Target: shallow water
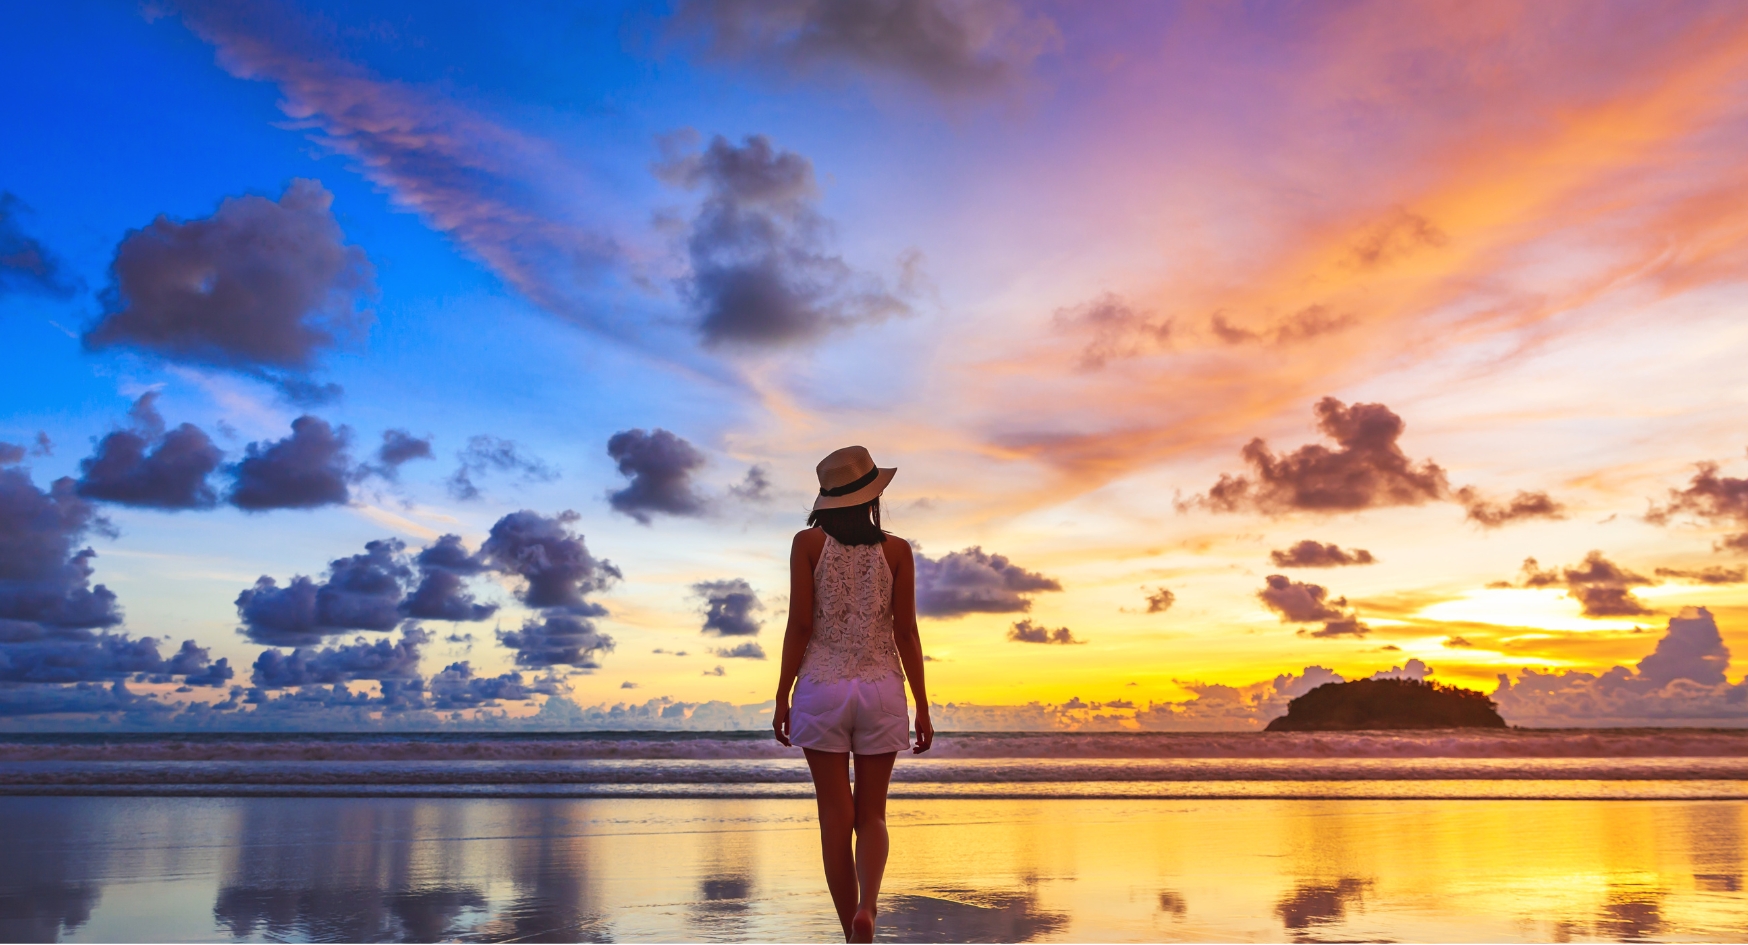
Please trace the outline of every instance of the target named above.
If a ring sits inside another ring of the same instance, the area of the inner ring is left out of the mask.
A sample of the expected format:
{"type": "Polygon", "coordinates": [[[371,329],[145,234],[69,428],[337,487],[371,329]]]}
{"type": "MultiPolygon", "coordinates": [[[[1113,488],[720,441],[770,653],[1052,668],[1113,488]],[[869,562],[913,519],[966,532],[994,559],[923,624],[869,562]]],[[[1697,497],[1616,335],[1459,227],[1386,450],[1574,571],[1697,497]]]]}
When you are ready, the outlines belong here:
{"type": "MultiPolygon", "coordinates": [[[[922,799],[895,801],[882,939],[897,941],[1423,940],[1427,941],[1736,940],[1748,939],[1748,801],[1376,800],[1050,800],[922,799]]],[[[68,941],[353,940],[831,941],[837,934],[820,876],[811,802],[801,799],[207,798],[0,797],[0,938],[68,941]]]]}

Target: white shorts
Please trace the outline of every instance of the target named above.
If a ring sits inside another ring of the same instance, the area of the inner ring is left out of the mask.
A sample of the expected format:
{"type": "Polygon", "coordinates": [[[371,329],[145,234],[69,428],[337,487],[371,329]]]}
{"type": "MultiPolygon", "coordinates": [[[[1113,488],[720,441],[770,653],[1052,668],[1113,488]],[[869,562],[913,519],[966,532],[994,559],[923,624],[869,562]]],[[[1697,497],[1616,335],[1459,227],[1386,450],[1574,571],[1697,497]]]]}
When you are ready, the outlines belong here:
{"type": "Polygon", "coordinates": [[[797,684],[793,695],[790,718],[791,741],[795,746],[822,751],[868,754],[902,751],[910,747],[908,714],[902,674],[893,673],[874,683],[854,678],[820,685],[804,677],[797,684]]]}

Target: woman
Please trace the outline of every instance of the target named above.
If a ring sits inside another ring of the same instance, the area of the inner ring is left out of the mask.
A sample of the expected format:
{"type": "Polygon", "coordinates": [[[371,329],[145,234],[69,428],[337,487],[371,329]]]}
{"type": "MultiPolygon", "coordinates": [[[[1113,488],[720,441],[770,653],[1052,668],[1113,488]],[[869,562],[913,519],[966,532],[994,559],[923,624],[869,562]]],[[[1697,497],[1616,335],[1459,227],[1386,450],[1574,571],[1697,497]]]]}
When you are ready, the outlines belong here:
{"type": "Polygon", "coordinates": [[[803,747],[815,783],[826,880],[848,942],[872,942],[878,896],[888,852],[885,800],[896,753],[911,746],[903,685],[908,676],[915,705],[916,753],[928,751],[933,737],[924,682],[923,659],[915,616],[914,565],[910,544],[880,528],[879,497],[897,470],[877,468],[866,448],[855,446],[835,451],[817,465],[820,491],[806,529],[795,535],[791,556],[791,595],[774,717],[777,741],[803,747]],[[854,789],[848,766],[854,754],[854,789]]]}

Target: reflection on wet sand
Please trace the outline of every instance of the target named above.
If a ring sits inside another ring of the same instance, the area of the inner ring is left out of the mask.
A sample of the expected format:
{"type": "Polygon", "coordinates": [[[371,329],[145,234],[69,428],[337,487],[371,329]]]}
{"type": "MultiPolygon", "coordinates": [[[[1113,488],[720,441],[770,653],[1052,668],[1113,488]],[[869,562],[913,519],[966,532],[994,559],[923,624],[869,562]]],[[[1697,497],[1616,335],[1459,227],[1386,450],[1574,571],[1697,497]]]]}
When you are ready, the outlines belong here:
{"type": "Polygon", "coordinates": [[[1042,940],[1068,926],[1068,916],[1038,909],[1035,894],[1024,892],[981,892],[964,889],[942,889],[926,894],[900,894],[883,896],[878,941],[930,943],[966,942],[971,943],[1027,942],[1042,940]]]}
{"type": "Polygon", "coordinates": [[[8,882],[6,894],[0,896],[0,942],[33,942],[58,941],[63,933],[74,931],[88,920],[98,897],[98,887],[91,884],[8,882]]]}
{"type": "Polygon", "coordinates": [[[1734,893],[1743,891],[1744,856],[1748,853],[1748,846],[1745,842],[1742,819],[1726,805],[1694,805],[1684,816],[1688,844],[1691,850],[1694,867],[1693,878],[1699,887],[1708,891],[1734,893]]]}
{"type": "MultiPolygon", "coordinates": [[[[910,803],[896,810],[879,939],[918,942],[1130,940],[1741,940],[1748,936],[1748,894],[1744,890],[1748,804],[1736,802],[1567,802],[965,801],[910,803]]],[[[812,805],[804,801],[10,798],[0,801],[0,937],[8,940],[691,941],[833,940],[839,931],[821,880],[812,805]]]]}
{"type": "MultiPolygon", "coordinates": [[[[743,941],[754,938],[757,887],[753,879],[759,864],[759,851],[755,836],[744,831],[718,831],[705,832],[696,838],[699,877],[685,918],[689,938],[705,941],[743,941]]],[[[735,817],[737,806],[725,806],[725,813],[735,817]]]]}
{"type": "Polygon", "coordinates": [[[1570,919],[1557,922],[1553,939],[1560,942],[1592,940],[1623,941],[1627,942],[1657,940],[1667,937],[1668,930],[1663,918],[1660,901],[1663,892],[1653,889],[1619,888],[1611,891],[1596,915],[1588,919],[1570,919]]]}
{"type": "Polygon", "coordinates": [[[571,809],[566,805],[540,804],[520,806],[512,823],[512,840],[501,845],[499,853],[511,867],[515,896],[471,937],[488,941],[551,942],[601,942],[613,940],[591,887],[592,873],[588,838],[577,836],[571,809]]]}
{"type": "Polygon", "coordinates": [[[1295,888],[1292,893],[1278,902],[1274,910],[1285,929],[1292,933],[1295,941],[1309,941],[1316,940],[1312,932],[1319,927],[1339,924],[1345,919],[1349,906],[1360,903],[1365,892],[1370,885],[1369,881],[1350,877],[1340,879],[1332,884],[1302,883],[1295,888]]]}
{"type": "Polygon", "coordinates": [[[270,887],[228,886],[221,890],[213,909],[215,919],[237,939],[263,937],[276,940],[437,942],[455,937],[463,927],[456,920],[465,913],[482,911],[486,904],[484,896],[473,887],[427,887],[388,892],[372,887],[325,887],[291,891],[270,887]]]}
{"type": "Polygon", "coordinates": [[[85,925],[99,901],[101,888],[96,879],[102,865],[90,861],[89,853],[60,849],[60,855],[45,857],[27,855],[23,852],[61,846],[82,827],[75,812],[62,805],[26,798],[10,801],[0,834],[9,849],[0,859],[0,942],[53,942],[85,925]]]}
{"type": "Polygon", "coordinates": [[[700,911],[708,913],[739,913],[747,910],[751,886],[750,880],[745,877],[717,877],[704,880],[701,885],[701,896],[700,911]]]}
{"type": "Polygon", "coordinates": [[[688,925],[694,932],[697,939],[705,941],[743,941],[749,938],[747,915],[752,909],[752,882],[747,876],[709,876],[700,882],[696,900],[691,905],[688,925]]]}
{"type": "Polygon", "coordinates": [[[1611,892],[1596,925],[1596,933],[1599,937],[1620,941],[1642,941],[1659,935],[1664,929],[1661,907],[1662,891],[1655,889],[1641,889],[1623,888],[1611,892]]]}
{"type": "Polygon", "coordinates": [[[421,882],[415,875],[414,849],[410,844],[372,841],[408,834],[417,810],[406,804],[345,807],[312,807],[296,804],[243,806],[238,843],[230,852],[225,879],[212,908],[215,922],[237,939],[263,937],[276,940],[433,942],[453,937],[469,927],[463,916],[482,916],[487,903],[483,892],[474,886],[421,882]],[[339,816],[311,816],[328,811],[339,816]]]}

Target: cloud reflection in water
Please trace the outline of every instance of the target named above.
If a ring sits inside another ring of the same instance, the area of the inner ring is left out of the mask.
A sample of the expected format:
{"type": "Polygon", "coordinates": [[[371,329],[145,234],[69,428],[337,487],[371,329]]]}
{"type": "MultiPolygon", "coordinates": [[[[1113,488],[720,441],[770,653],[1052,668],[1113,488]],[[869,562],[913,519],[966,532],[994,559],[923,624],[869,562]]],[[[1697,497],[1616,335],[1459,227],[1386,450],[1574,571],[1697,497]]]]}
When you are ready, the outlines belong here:
{"type": "Polygon", "coordinates": [[[9,815],[5,820],[3,833],[8,851],[0,860],[0,942],[53,942],[85,925],[99,901],[104,858],[90,847],[66,842],[78,834],[83,825],[66,806],[30,798],[8,799],[9,815]],[[58,855],[49,857],[33,856],[28,853],[42,848],[55,849],[58,855]]]}
{"type": "Polygon", "coordinates": [[[928,943],[962,942],[967,943],[1020,942],[1033,941],[1064,929],[1068,923],[1068,915],[1038,909],[1035,895],[1029,892],[982,892],[965,889],[939,889],[932,895],[882,894],[878,936],[881,941],[928,943]]]}
{"type": "Polygon", "coordinates": [[[1364,894],[1371,884],[1369,880],[1345,877],[1332,884],[1310,883],[1301,882],[1292,893],[1278,902],[1275,911],[1286,929],[1294,933],[1294,941],[1315,941],[1315,932],[1319,927],[1338,924],[1345,920],[1349,906],[1360,902],[1364,894]]]}

